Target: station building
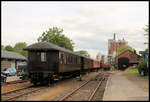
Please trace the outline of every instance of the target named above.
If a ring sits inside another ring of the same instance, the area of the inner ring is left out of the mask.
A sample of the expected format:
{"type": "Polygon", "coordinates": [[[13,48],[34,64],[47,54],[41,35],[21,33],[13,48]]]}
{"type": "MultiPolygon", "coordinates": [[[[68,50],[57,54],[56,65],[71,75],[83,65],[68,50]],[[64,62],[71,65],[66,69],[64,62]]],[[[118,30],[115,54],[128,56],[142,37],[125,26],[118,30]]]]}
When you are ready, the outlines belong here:
{"type": "Polygon", "coordinates": [[[9,67],[14,68],[16,68],[17,69],[19,64],[23,63],[27,63],[27,58],[22,55],[18,53],[9,51],[5,51],[1,50],[1,70],[5,69],[6,68],[11,68],[9,67]]]}
{"type": "Polygon", "coordinates": [[[127,50],[123,52],[119,55],[117,57],[116,55],[115,62],[118,69],[124,69],[130,66],[134,66],[138,65],[138,64],[142,59],[142,57],[136,53],[135,49],[134,52],[130,50],[127,50]]]}

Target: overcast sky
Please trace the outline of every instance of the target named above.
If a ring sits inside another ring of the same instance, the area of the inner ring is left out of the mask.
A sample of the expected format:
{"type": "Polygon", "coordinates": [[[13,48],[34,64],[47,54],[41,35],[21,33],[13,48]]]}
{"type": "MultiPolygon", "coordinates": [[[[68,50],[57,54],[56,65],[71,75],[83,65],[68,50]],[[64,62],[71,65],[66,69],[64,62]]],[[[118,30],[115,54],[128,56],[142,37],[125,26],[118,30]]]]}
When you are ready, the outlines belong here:
{"type": "Polygon", "coordinates": [[[90,2],[72,2],[74,1],[68,2],[65,1],[61,2],[51,2],[1,2],[2,14],[1,18],[2,24],[1,22],[2,27],[1,38],[2,45],[7,46],[5,45],[10,45],[14,46],[18,42],[25,42],[29,45],[33,43],[37,42],[37,38],[45,31],[55,26],[63,29],[65,35],[74,41],[75,45],[75,50],[87,50],[90,54],[93,59],[99,51],[102,55],[103,54],[107,55],[108,51],[108,39],[112,39],[115,32],[116,34],[116,40],[124,38],[128,43],[128,45],[134,48],[138,51],[147,48],[147,45],[142,44],[148,40],[144,36],[145,33],[143,29],[149,21],[149,12],[148,8],[149,8],[148,2],[90,2]]]}

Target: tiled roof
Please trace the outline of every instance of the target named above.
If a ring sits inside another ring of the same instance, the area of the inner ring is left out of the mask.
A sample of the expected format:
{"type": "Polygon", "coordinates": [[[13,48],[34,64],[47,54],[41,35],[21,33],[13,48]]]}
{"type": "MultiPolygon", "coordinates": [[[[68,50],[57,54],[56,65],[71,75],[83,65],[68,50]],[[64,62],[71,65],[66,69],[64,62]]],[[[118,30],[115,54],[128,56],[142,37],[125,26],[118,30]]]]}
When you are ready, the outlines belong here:
{"type": "Polygon", "coordinates": [[[1,58],[15,59],[22,60],[27,60],[27,58],[20,54],[15,52],[7,51],[2,51],[1,49],[1,58]]]}

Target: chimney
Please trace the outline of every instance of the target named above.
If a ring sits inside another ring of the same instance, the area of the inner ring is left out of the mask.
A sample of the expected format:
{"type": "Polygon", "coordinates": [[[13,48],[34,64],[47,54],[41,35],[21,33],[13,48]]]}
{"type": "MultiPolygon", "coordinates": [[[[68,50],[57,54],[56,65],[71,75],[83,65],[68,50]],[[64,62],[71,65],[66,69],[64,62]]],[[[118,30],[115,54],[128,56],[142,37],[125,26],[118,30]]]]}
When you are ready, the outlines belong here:
{"type": "Polygon", "coordinates": [[[115,32],[114,34],[114,41],[115,39],[115,32]]]}

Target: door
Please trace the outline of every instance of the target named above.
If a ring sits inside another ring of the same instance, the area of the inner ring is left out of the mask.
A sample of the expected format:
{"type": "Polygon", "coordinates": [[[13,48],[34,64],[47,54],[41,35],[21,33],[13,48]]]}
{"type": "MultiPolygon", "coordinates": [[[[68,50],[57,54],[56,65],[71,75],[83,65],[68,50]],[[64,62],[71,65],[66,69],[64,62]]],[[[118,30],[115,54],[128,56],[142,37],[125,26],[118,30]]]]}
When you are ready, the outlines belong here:
{"type": "Polygon", "coordinates": [[[11,68],[16,68],[15,65],[15,61],[11,61],[11,68]]]}

